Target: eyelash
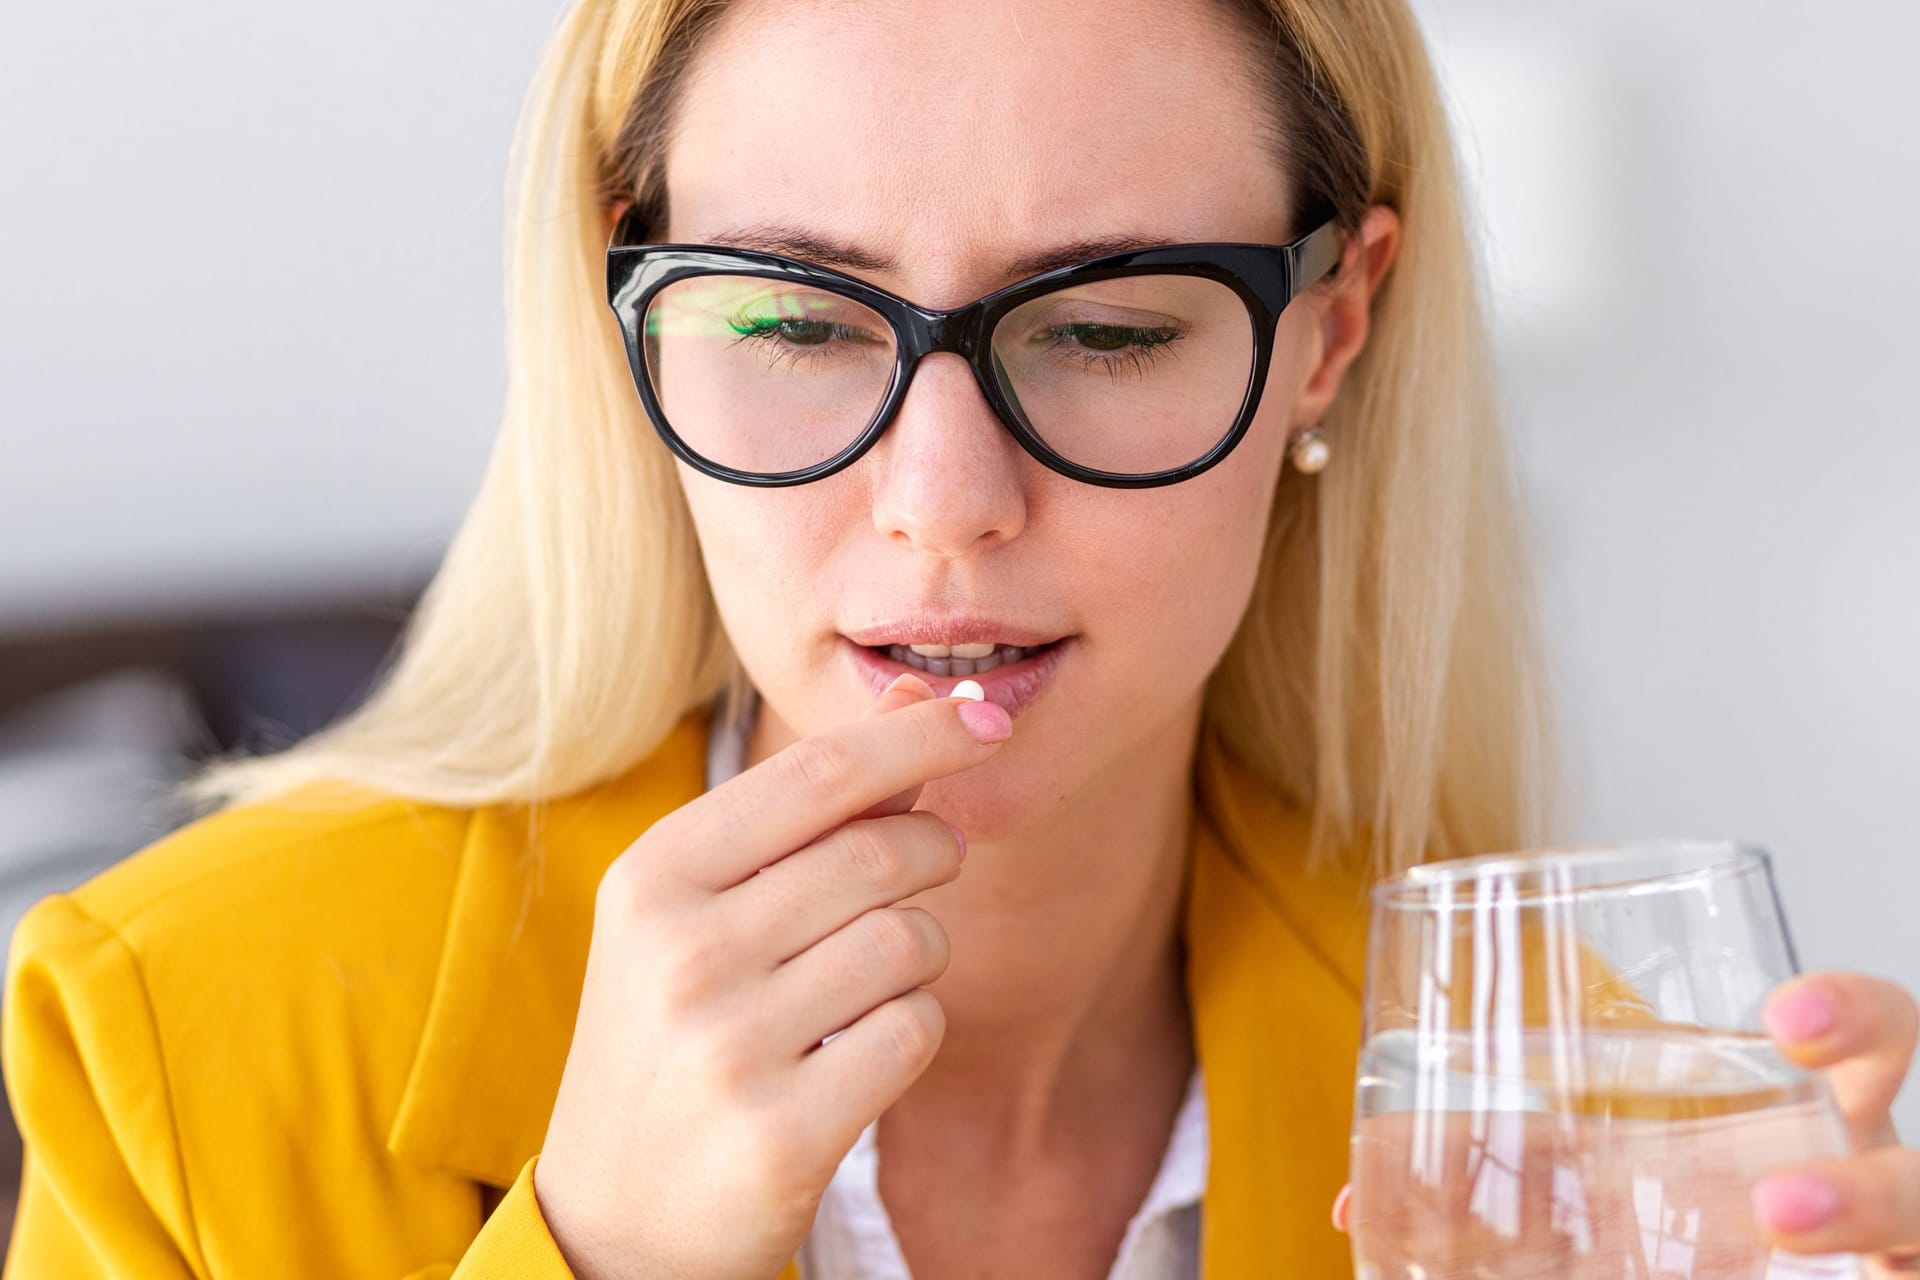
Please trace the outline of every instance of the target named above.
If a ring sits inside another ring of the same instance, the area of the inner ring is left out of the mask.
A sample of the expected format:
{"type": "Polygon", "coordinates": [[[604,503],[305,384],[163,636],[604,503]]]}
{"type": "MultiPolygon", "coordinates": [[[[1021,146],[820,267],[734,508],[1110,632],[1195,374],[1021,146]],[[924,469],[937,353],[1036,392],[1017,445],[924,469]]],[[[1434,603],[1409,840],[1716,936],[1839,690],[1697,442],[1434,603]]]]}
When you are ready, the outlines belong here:
{"type": "Polygon", "coordinates": [[[1045,331],[1051,339],[1047,348],[1081,360],[1084,367],[1103,365],[1110,376],[1117,377],[1124,372],[1143,373],[1165,354],[1172,355],[1171,347],[1182,335],[1175,329],[1132,329],[1121,326],[1086,325],[1064,325],[1045,331]],[[1122,351],[1106,352],[1082,346],[1069,350],[1066,345],[1076,330],[1082,333],[1091,330],[1117,331],[1133,335],[1130,345],[1122,351]]]}
{"type": "MultiPolygon", "coordinates": [[[[1125,373],[1144,374],[1183,336],[1175,329],[1140,329],[1094,324],[1066,325],[1043,331],[1049,339],[1046,349],[1081,361],[1083,367],[1101,366],[1114,379],[1125,373]],[[1094,331],[1129,334],[1131,343],[1121,351],[1102,351],[1085,346],[1078,336],[1094,331]]],[[[827,322],[761,318],[755,319],[736,318],[727,322],[737,335],[736,342],[756,342],[768,344],[769,369],[776,368],[782,356],[795,363],[811,348],[827,343],[778,343],[777,337],[788,325],[801,324],[826,327],[828,340],[858,336],[857,330],[827,322]]]]}
{"type": "Polygon", "coordinates": [[[804,354],[811,354],[810,348],[827,345],[823,343],[781,343],[777,341],[780,331],[790,325],[803,324],[826,327],[828,340],[858,336],[858,331],[847,326],[818,321],[799,321],[787,318],[734,318],[727,322],[736,334],[735,345],[745,342],[757,342],[765,345],[769,358],[768,369],[775,368],[783,356],[796,363],[804,354]]]}

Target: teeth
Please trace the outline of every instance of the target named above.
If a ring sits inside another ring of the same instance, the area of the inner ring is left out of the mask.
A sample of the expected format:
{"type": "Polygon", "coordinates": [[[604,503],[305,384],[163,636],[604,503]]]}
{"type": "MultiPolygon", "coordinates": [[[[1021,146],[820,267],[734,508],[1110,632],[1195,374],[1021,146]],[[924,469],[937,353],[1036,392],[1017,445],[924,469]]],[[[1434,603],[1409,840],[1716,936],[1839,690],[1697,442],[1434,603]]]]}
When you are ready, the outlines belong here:
{"type": "Polygon", "coordinates": [[[1018,661],[1035,650],[1014,646],[996,646],[989,644],[977,643],[950,646],[936,645],[889,646],[886,650],[889,657],[921,671],[943,677],[980,675],[999,665],[1018,661]]]}
{"type": "Polygon", "coordinates": [[[923,657],[932,658],[955,658],[975,660],[989,656],[995,652],[996,646],[990,643],[948,645],[942,644],[918,644],[910,646],[911,651],[923,657]]]}

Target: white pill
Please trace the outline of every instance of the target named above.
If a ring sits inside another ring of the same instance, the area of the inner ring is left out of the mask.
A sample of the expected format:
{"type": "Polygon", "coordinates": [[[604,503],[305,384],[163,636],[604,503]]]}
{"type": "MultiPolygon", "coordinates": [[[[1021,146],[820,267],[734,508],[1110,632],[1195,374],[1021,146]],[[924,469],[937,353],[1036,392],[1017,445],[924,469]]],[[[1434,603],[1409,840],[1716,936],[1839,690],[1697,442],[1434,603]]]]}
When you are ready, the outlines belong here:
{"type": "Polygon", "coordinates": [[[957,683],[950,696],[969,699],[975,701],[985,700],[983,687],[976,681],[967,679],[957,683]]]}

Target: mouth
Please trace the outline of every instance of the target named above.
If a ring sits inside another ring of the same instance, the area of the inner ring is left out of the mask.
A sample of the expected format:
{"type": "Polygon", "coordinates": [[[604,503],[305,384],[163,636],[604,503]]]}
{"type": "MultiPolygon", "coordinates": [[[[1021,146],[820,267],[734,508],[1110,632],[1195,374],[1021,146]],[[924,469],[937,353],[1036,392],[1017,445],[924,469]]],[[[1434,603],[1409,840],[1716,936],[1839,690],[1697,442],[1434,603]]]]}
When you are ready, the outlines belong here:
{"type": "Polygon", "coordinates": [[[860,644],[842,635],[842,640],[862,679],[876,696],[904,672],[913,671],[931,687],[936,697],[948,697],[962,680],[973,680],[981,686],[984,696],[1016,716],[1035,701],[1076,646],[1078,637],[1072,635],[1030,644],[1001,643],[988,640],[958,643],[894,643],[860,644]]]}

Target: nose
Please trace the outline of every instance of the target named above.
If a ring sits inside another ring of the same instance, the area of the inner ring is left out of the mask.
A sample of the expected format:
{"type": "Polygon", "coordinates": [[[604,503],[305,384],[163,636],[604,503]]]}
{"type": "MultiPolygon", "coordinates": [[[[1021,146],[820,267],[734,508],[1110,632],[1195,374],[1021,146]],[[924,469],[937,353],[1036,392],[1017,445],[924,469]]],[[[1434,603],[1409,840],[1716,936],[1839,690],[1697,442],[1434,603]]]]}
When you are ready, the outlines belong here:
{"type": "Polygon", "coordinates": [[[874,464],[873,518],[876,530],[888,540],[931,555],[955,559],[986,550],[1019,536],[1027,517],[1024,478],[1032,462],[1001,424],[978,387],[966,362],[956,354],[934,353],[921,360],[896,417],[867,460],[874,464]]]}

